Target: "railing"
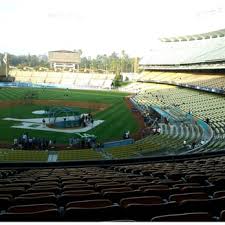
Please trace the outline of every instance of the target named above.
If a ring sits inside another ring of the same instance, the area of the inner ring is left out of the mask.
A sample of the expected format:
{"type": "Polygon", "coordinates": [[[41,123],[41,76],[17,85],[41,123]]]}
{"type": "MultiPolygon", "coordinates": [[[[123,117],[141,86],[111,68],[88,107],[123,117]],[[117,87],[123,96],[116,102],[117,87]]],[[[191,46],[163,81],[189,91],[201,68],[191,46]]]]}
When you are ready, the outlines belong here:
{"type": "Polygon", "coordinates": [[[225,94],[225,90],[223,89],[217,88],[213,88],[202,86],[189,84],[176,82],[172,81],[160,81],[151,79],[147,81],[140,80],[137,82],[147,83],[151,83],[166,84],[188,88],[199,90],[208,92],[213,93],[221,94],[225,94]]]}

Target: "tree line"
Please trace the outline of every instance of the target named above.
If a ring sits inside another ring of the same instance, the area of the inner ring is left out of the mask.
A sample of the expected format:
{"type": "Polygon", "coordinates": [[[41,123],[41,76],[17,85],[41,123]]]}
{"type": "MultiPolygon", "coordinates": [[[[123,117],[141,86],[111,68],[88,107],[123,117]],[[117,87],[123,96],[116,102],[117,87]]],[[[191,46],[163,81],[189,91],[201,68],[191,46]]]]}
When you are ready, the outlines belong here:
{"type": "MultiPolygon", "coordinates": [[[[102,55],[98,55],[95,57],[85,57],[87,56],[82,57],[82,55],[81,56],[80,69],[80,71],[85,72],[110,72],[114,73],[119,74],[122,72],[134,72],[137,70],[138,58],[131,57],[124,51],[123,50],[120,54],[113,52],[112,54],[108,55],[104,54],[102,55]]],[[[30,67],[38,71],[41,67],[42,68],[50,69],[50,66],[48,62],[48,57],[45,55],[38,56],[36,55],[17,55],[9,54],[8,57],[10,66],[17,67],[18,69],[22,69],[25,67],[30,67]]],[[[79,51],[81,55],[83,53],[80,49],[79,51]]],[[[2,54],[0,54],[0,58],[2,54]]]]}
{"type": "Polygon", "coordinates": [[[95,70],[93,71],[99,70],[111,72],[118,74],[122,72],[127,72],[127,73],[136,71],[137,69],[137,64],[139,59],[137,58],[130,57],[125,51],[122,51],[120,55],[118,53],[114,52],[112,54],[108,55],[104,54],[105,55],[98,55],[94,58],[88,57],[81,57],[81,61],[80,68],[84,70],[95,70]]]}

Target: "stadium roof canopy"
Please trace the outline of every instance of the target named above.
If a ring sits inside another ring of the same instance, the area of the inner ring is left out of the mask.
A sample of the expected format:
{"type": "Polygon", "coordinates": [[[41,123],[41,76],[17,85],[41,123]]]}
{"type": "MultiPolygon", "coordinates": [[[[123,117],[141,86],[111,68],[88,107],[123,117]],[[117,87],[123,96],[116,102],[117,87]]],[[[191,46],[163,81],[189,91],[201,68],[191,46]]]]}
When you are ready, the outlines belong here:
{"type": "Polygon", "coordinates": [[[188,41],[201,40],[208,39],[212,38],[225,37],[225,29],[221,29],[221,30],[214,31],[205,33],[192,35],[188,35],[173,37],[164,37],[160,38],[160,41],[165,42],[173,42],[188,41]]]}
{"type": "Polygon", "coordinates": [[[57,50],[53,51],[48,51],[50,52],[54,52],[67,53],[74,53],[76,51],[63,50],[57,50]]]}

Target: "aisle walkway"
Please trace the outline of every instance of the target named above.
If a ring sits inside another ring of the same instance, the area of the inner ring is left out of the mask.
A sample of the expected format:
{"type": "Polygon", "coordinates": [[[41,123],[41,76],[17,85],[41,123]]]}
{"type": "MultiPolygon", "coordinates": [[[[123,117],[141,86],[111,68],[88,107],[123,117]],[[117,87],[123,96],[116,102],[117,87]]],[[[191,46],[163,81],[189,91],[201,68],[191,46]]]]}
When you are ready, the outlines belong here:
{"type": "Polygon", "coordinates": [[[56,162],[58,158],[58,153],[55,151],[49,151],[48,154],[48,162],[56,162]]]}

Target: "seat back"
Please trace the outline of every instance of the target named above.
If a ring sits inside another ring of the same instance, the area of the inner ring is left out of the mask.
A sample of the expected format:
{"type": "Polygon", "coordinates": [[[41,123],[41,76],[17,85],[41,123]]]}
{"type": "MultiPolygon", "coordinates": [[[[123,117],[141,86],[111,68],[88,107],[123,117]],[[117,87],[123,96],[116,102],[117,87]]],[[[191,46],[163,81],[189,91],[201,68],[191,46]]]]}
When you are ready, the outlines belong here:
{"type": "Polygon", "coordinates": [[[121,208],[117,205],[108,205],[110,206],[96,207],[92,206],[91,208],[86,208],[72,207],[66,208],[65,212],[64,217],[65,220],[74,221],[110,221],[116,219],[123,219],[123,215],[121,212],[121,208]]]}
{"type": "Polygon", "coordinates": [[[188,199],[186,200],[182,200],[179,204],[179,208],[180,212],[184,213],[191,212],[201,211],[204,212],[211,212],[213,209],[213,203],[212,199],[188,199]]]}
{"type": "Polygon", "coordinates": [[[223,197],[225,196],[225,191],[217,191],[213,193],[213,196],[214,198],[223,197]]]}
{"type": "Polygon", "coordinates": [[[98,179],[91,179],[87,180],[88,185],[89,184],[94,184],[101,183],[105,182],[103,183],[111,182],[111,180],[109,179],[103,179],[105,178],[101,179],[100,178],[98,179]]]}
{"type": "Polygon", "coordinates": [[[56,203],[56,196],[54,195],[51,195],[47,196],[43,196],[27,197],[16,197],[13,203],[13,205],[26,205],[35,204],[52,203],[56,203]]]}
{"type": "Polygon", "coordinates": [[[143,192],[146,194],[144,195],[157,196],[161,196],[163,198],[168,198],[169,195],[177,193],[180,193],[180,189],[178,188],[148,188],[150,189],[145,189],[143,192]]]}
{"type": "Polygon", "coordinates": [[[48,210],[40,211],[36,212],[22,213],[14,213],[8,212],[1,215],[0,216],[0,220],[3,221],[40,221],[58,221],[59,219],[59,211],[56,209],[50,209],[48,210]]]}
{"type": "Polygon", "coordinates": [[[9,187],[7,188],[0,188],[0,194],[10,194],[14,196],[16,196],[25,192],[25,188],[23,187],[9,187]]]}
{"type": "Polygon", "coordinates": [[[124,184],[120,184],[116,182],[109,182],[111,183],[106,184],[108,183],[104,184],[106,183],[101,184],[103,183],[97,184],[95,186],[96,190],[97,190],[101,191],[102,189],[113,188],[119,188],[126,187],[126,185],[124,184]]]}
{"type": "Polygon", "coordinates": [[[138,221],[149,221],[154,217],[160,215],[164,215],[173,213],[177,213],[179,208],[178,207],[178,203],[174,202],[164,202],[166,203],[152,204],[148,204],[134,203],[128,204],[126,208],[123,210],[125,210],[126,218],[127,218],[138,221]]]}
{"type": "Polygon", "coordinates": [[[112,202],[110,200],[106,199],[96,199],[94,200],[87,200],[83,201],[69,202],[70,203],[66,204],[66,208],[86,208],[103,207],[112,205],[112,202]]]}
{"type": "Polygon", "coordinates": [[[71,190],[63,191],[63,194],[69,194],[78,195],[82,195],[86,194],[97,193],[93,190],[85,190],[79,189],[81,190],[71,190]]]}
{"type": "Polygon", "coordinates": [[[139,190],[143,191],[149,189],[168,189],[169,188],[168,185],[162,185],[151,184],[147,185],[141,186],[140,185],[139,190]]]}
{"type": "Polygon", "coordinates": [[[121,187],[119,188],[110,188],[102,189],[101,191],[102,193],[109,192],[122,192],[127,191],[131,191],[133,190],[129,187],[121,187]]]}
{"type": "Polygon", "coordinates": [[[0,209],[7,209],[10,204],[11,200],[9,197],[0,197],[0,209]]]}
{"type": "Polygon", "coordinates": [[[103,195],[104,198],[108,198],[113,202],[118,202],[123,198],[132,197],[136,197],[143,196],[143,193],[141,191],[135,190],[131,190],[133,191],[128,191],[118,192],[114,191],[104,192],[103,195]]]}
{"type": "Polygon", "coordinates": [[[23,183],[16,183],[4,184],[0,185],[0,188],[15,188],[19,187],[26,188],[30,187],[32,185],[29,183],[25,183],[21,182],[23,183]]]}
{"type": "Polygon", "coordinates": [[[159,196],[143,196],[139,197],[136,197],[124,198],[120,200],[120,206],[124,207],[125,208],[130,204],[158,204],[162,203],[162,198],[159,196]]]}
{"type": "Polygon", "coordinates": [[[206,179],[207,179],[207,176],[200,174],[195,174],[191,175],[186,175],[185,177],[187,181],[187,182],[191,182],[196,183],[204,184],[206,179]]]}
{"type": "Polygon", "coordinates": [[[10,194],[6,194],[8,193],[4,194],[0,194],[0,197],[5,197],[11,199],[14,197],[10,194]]]}
{"type": "Polygon", "coordinates": [[[200,186],[200,184],[198,183],[183,183],[179,184],[175,184],[172,186],[181,188],[183,187],[188,186],[200,186]]]}
{"type": "Polygon", "coordinates": [[[47,187],[52,186],[57,186],[60,184],[56,181],[40,181],[38,182],[34,184],[33,183],[33,187],[40,186],[44,186],[42,187],[47,186],[49,186],[47,187]]]}
{"type": "Polygon", "coordinates": [[[169,196],[169,200],[172,201],[181,202],[182,200],[191,199],[208,199],[208,195],[206,193],[202,192],[194,192],[192,193],[177,194],[171,195],[169,196]]]}
{"type": "Polygon", "coordinates": [[[18,197],[35,197],[44,196],[42,197],[47,196],[52,196],[53,195],[54,196],[55,195],[54,192],[35,192],[33,193],[27,193],[19,195],[18,197]]]}
{"type": "Polygon", "coordinates": [[[225,210],[222,210],[220,214],[220,221],[225,221],[225,210]]]}
{"type": "Polygon", "coordinates": [[[153,220],[150,220],[155,222],[158,221],[166,221],[164,222],[173,221],[177,221],[186,222],[191,221],[189,222],[206,221],[212,221],[212,219],[211,215],[207,212],[196,212],[194,213],[190,213],[174,214],[158,216],[151,219],[153,220]]]}
{"type": "Polygon", "coordinates": [[[134,189],[138,189],[139,187],[148,185],[150,183],[148,182],[143,180],[139,180],[141,181],[129,182],[127,184],[128,186],[134,189]]]}
{"type": "Polygon", "coordinates": [[[185,186],[181,188],[181,192],[190,192],[188,193],[193,192],[203,192],[212,193],[212,192],[214,189],[215,188],[214,185],[209,185],[207,186],[185,186]]]}
{"type": "Polygon", "coordinates": [[[103,198],[101,194],[97,192],[92,192],[94,193],[84,194],[67,194],[63,193],[60,197],[58,201],[59,205],[65,205],[70,202],[77,201],[90,200],[99,199],[103,198]]]}
{"type": "Polygon", "coordinates": [[[68,184],[70,185],[67,184],[63,186],[63,190],[78,190],[76,189],[80,190],[84,189],[82,190],[86,189],[84,190],[93,189],[94,189],[93,185],[85,184],[68,184]]]}
{"type": "Polygon", "coordinates": [[[34,204],[30,205],[18,205],[9,207],[7,211],[9,212],[18,213],[25,213],[42,211],[52,209],[57,209],[57,206],[54,204],[34,204]]]}
{"type": "Polygon", "coordinates": [[[61,189],[57,186],[35,186],[37,187],[32,187],[27,190],[28,193],[43,192],[54,192],[55,194],[59,193],[61,189]]]}

